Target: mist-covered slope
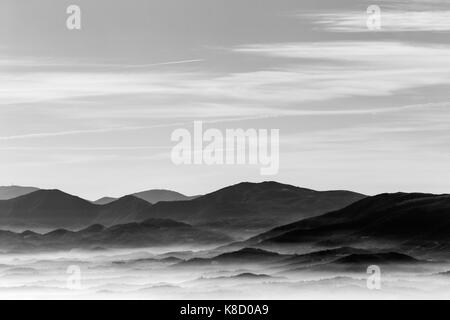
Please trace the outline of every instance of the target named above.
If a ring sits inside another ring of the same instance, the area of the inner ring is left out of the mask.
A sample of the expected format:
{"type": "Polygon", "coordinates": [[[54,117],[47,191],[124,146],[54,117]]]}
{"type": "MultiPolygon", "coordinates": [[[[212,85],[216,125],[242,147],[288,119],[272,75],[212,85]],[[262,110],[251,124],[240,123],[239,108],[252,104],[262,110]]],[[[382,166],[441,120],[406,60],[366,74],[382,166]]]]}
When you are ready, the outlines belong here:
{"type": "Polygon", "coordinates": [[[383,194],[361,200],[343,209],[319,216],[303,220],[274,229],[248,240],[248,243],[267,245],[297,245],[309,243],[322,246],[365,245],[400,245],[405,248],[422,248],[439,249],[447,246],[450,242],[450,195],[440,195],[413,193],[397,193],[395,194],[383,194]]]}
{"type": "Polygon", "coordinates": [[[168,219],[149,219],[139,223],[135,222],[107,227],[99,224],[93,225],[78,231],[72,231],[64,229],[58,229],[43,234],[30,231],[19,233],[7,231],[0,231],[0,250],[5,251],[13,252],[17,251],[22,252],[58,250],[84,249],[89,250],[120,248],[158,247],[177,246],[206,246],[217,245],[229,242],[231,239],[226,235],[206,230],[168,219]]]}

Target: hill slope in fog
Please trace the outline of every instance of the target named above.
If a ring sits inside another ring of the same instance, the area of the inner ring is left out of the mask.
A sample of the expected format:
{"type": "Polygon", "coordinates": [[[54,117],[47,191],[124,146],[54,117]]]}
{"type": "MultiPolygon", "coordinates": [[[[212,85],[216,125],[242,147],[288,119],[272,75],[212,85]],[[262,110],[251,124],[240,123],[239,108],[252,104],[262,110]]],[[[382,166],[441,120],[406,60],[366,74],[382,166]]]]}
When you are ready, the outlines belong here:
{"type": "Polygon", "coordinates": [[[30,231],[26,231],[21,233],[16,233],[8,231],[0,231],[0,249],[8,251],[22,251],[26,252],[40,250],[46,251],[51,250],[58,250],[112,248],[129,248],[171,246],[199,246],[221,244],[231,241],[231,239],[225,235],[194,227],[186,223],[182,223],[167,219],[149,219],[139,223],[135,222],[108,227],[98,224],[89,227],[78,231],[72,231],[64,229],[59,229],[46,233],[42,234],[30,231]]]}
{"type": "Polygon", "coordinates": [[[238,270],[244,269],[255,265],[259,268],[263,268],[267,271],[278,274],[311,270],[314,271],[348,268],[353,268],[366,267],[370,265],[388,266],[399,265],[414,265],[427,263],[426,261],[420,260],[403,253],[378,250],[366,250],[349,247],[339,247],[334,249],[314,251],[314,252],[299,254],[282,254],[275,251],[271,251],[254,248],[245,248],[238,250],[219,254],[204,258],[200,257],[189,259],[185,261],[177,261],[174,267],[178,268],[185,267],[213,267],[219,269],[232,265],[238,270]]]}
{"type": "Polygon", "coordinates": [[[440,195],[413,193],[397,193],[395,194],[384,194],[366,198],[340,210],[276,228],[251,239],[247,243],[263,245],[275,245],[284,246],[289,245],[312,244],[319,246],[342,246],[347,245],[370,246],[392,246],[406,249],[410,248],[419,249],[442,250],[450,245],[450,195],[440,195]]]}

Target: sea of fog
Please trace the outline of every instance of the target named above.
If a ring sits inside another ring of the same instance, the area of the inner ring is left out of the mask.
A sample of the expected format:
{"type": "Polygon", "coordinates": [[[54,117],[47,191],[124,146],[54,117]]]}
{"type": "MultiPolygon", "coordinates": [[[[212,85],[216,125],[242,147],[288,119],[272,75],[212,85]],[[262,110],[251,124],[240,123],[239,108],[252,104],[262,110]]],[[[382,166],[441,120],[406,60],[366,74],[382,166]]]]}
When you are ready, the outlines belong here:
{"type": "Polygon", "coordinates": [[[305,267],[293,271],[283,267],[262,264],[244,263],[220,265],[215,263],[205,266],[185,265],[181,263],[194,257],[206,257],[212,254],[206,250],[192,250],[192,248],[167,248],[161,249],[111,250],[95,252],[83,252],[79,251],[26,254],[0,254],[0,299],[352,299],[450,299],[450,268],[448,263],[439,263],[424,267],[380,273],[380,289],[369,288],[368,283],[369,274],[365,272],[331,271],[315,271],[305,267]]]}

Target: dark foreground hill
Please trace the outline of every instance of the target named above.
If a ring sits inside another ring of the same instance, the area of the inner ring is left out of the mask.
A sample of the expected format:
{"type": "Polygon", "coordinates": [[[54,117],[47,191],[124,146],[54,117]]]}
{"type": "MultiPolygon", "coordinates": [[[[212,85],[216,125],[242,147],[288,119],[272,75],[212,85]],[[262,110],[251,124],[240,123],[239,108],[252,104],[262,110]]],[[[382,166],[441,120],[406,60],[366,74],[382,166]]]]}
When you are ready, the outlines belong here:
{"type": "Polygon", "coordinates": [[[416,249],[442,250],[450,245],[450,195],[444,195],[395,193],[397,194],[384,194],[366,198],[340,210],[280,227],[250,239],[247,243],[262,245],[277,245],[286,246],[312,244],[319,246],[333,246],[355,245],[360,247],[369,246],[400,247],[406,249],[416,249]]]}

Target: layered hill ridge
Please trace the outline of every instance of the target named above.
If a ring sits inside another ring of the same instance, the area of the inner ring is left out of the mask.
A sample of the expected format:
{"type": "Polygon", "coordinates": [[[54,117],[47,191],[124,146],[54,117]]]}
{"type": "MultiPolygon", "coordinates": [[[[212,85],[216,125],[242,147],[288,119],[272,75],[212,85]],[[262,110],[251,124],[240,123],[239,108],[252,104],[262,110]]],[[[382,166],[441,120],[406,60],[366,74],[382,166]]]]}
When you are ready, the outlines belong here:
{"type": "Polygon", "coordinates": [[[52,228],[81,228],[94,223],[101,223],[107,225],[136,221],[138,215],[152,206],[149,203],[133,196],[127,196],[105,205],[97,205],[78,197],[63,192],[59,190],[39,190],[32,193],[9,200],[0,201],[0,223],[4,226],[43,227],[52,228]]]}
{"type": "Polygon", "coordinates": [[[14,186],[0,186],[0,200],[7,200],[21,196],[39,190],[38,188],[25,186],[16,186],[12,185],[14,186]]]}
{"type": "Polygon", "coordinates": [[[428,263],[424,260],[419,260],[406,254],[397,252],[374,250],[370,251],[349,247],[334,248],[336,249],[325,250],[299,254],[288,254],[254,248],[244,248],[236,251],[232,251],[208,257],[197,257],[187,260],[177,262],[175,267],[192,266],[200,267],[211,266],[218,266],[235,265],[237,269],[245,266],[257,264],[260,267],[265,266],[279,272],[293,272],[320,269],[340,268],[345,265],[345,268],[359,266],[366,267],[373,264],[386,266],[389,265],[413,265],[421,263],[428,263]]]}
{"type": "Polygon", "coordinates": [[[144,217],[148,216],[147,212],[150,212],[152,205],[146,201],[136,197],[132,195],[130,195],[117,199],[117,200],[99,207],[97,215],[93,221],[93,222],[111,225],[135,221],[139,221],[144,220],[139,217],[144,217]]]}
{"type": "MultiPolygon", "coordinates": [[[[147,190],[130,194],[131,195],[146,201],[153,204],[158,202],[165,201],[185,201],[194,199],[200,196],[187,196],[181,193],[175,191],[163,189],[150,189],[152,190],[147,190]]],[[[42,189],[39,188],[26,186],[17,186],[13,185],[11,186],[0,186],[0,200],[7,200],[22,196],[42,189]]],[[[98,205],[103,205],[108,204],[115,201],[119,199],[114,197],[103,197],[95,201],[91,202],[98,205]]]]}
{"type": "Polygon", "coordinates": [[[103,197],[94,201],[91,202],[98,205],[103,205],[113,202],[117,200],[117,198],[109,197],[103,197]]]}
{"type": "Polygon", "coordinates": [[[164,201],[166,202],[169,201],[186,201],[194,199],[199,196],[187,196],[178,192],[169,190],[161,189],[153,189],[149,190],[135,193],[132,195],[153,204],[164,201]]]}
{"type": "Polygon", "coordinates": [[[41,190],[13,199],[0,201],[0,222],[2,226],[19,225],[26,227],[39,226],[53,228],[83,228],[91,224],[103,224],[108,226],[122,223],[141,221],[151,218],[171,219],[191,224],[213,228],[237,230],[246,229],[267,229],[281,224],[316,215],[344,207],[366,196],[348,191],[327,191],[323,192],[300,188],[273,182],[264,183],[243,183],[228,187],[206,195],[187,201],[175,201],[159,202],[153,205],[133,195],[124,197],[103,205],[98,205],[58,190],[41,190]]]}
{"type": "MultiPolygon", "coordinates": [[[[152,204],[163,201],[186,201],[194,199],[200,196],[187,196],[178,192],[170,190],[162,189],[152,189],[132,194],[131,195],[148,202],[152,204]]],[[[108,204],[117,200],[119,198],[107,197],[103,197],[93,202],[95,204],[101,205],[108,204]]]]}
{"type": "Polygon", "coordinates": [[[321,214],[344,207],[366,196],[348,191],[317,191],[274,182],[252,183],[246,182],[224,188],[214,192],[189,201],[167,202],[161,202],[154,205],[151,209],[153,217],[169,217],[176,220],[213,227],[246,229],[250,228],[261,229],[321,214]]]}
{"type": "MultiPolygon", "coordinates": [[[[174,230],[198,230],[211,233],[211,239],[220,237],[224,229],[230,227],[257,228],[264,224],[268,225],[291,219],[299,220],[272,229],[235,246],[259,248],[299,246],[303,245],[325,248],[350,247],[363,249],[374,247],[407,253],[411,250],[445,250],[450,248],[450,195],[439,195],[416,193],[405,193],[385,194],[369,197],[346,191],[332,191],[322,192],[271,182],[259,183],[243,183],[225,188],[189,201],[161,202],[153,205],[134,196],[126,196],[105,205],[98,205],[58,190],[40,190],[13,199],[0,201],[0,222],[4,225],[21,223],[25,226],[43,225],[56,230],[44,235],[31,231],[16,234],[5,230],[1,234],[3,240],[18,237],[23,241],[35,238],[71,241],[76,234],[76,241],[87,238],[100,245],[103,238],[109,244],[131,245],[144,238],[143,243],[158,242],[152,232],[157,229],[174,230]],[[338,202],[342,208],[320,215],[321,210],[326,211],[329,206],[338,206],[338,202]],[[223,229],[213,227],[221,224],[226,225],[223,229]],[[133,234],[132,240],[123,234],[133,234]]],[[[259,251],[241,251],[246,255],[254,253],[260,255],[259,251]]],[[[166,234],[156,233],[162,240],[166,234]]],[[[169,236],[167,243],[174,242],[169,236]]],[[[170,230],[167,235],[174,235],[170,230]]]]}
{"type": "Polygon", "coordinates": [[[52,250],[91,249],[102,248],[106,249],[115,248],[134,248],[143,247],[203,245],[211,245],[225,243],[232,240],[229,237],[223,234],[206,230],[168,219],[149,219],[139,223],[137,222],[116,225],[109,227],[98,224],[92,225],[79,231],[74,231],[63,229],[57,229],[43,234],[30,231],[26,231],[21,233],[16,233],[9,231],[0,231],[0,235],[1,249],[11,252],[16,252],[36,250],[41,250],[45,251],[52,250]]]}

